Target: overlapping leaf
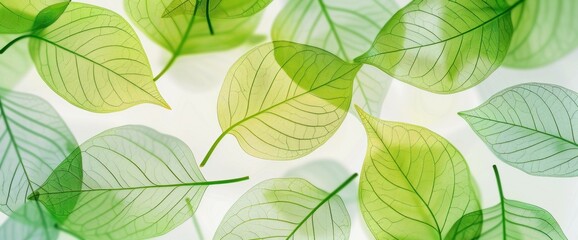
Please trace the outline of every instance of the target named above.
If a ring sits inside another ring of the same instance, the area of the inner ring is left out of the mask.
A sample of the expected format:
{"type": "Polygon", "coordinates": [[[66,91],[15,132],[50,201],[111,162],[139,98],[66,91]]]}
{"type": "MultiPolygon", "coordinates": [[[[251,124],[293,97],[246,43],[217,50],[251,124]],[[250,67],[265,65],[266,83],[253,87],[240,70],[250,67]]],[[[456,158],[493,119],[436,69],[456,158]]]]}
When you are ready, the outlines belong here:
{"type": "Polygon", "coordinates": [[[242,196],[229,210],[219,226],[213,239],[349,239],[351,221],[345,205],[337,193],[357,175],[354,175],[332,193],[328,193],[314,186],[305,180],[297,178],[277,179],[272,179],[259,183],[242,196]]]}
{"type": "Polygon", "coordinates": [[[559,86],[539,83],[530,83],[511,87],[493,96],[486,102],[477,108],[460,114],[471,126],[478,135],[499,158],[509,164],[532,175],[565,177],[578,176],[578,144],[576,140],[578,135],[578,120],[575,116],[578,111],[578,94],[572,91],[559,86]]]}
{"type": "MultiPolygon", "coordinates": [[[[17,44],[11,46],[8,50],[0,55],[0,88],[11,89],[14,85],[20,81],[23,76],[27,73],[30,68],[32,64],[28,57],[27,50],[27,46],[23,44],[17,44]]],[[[18,36],[12,35],[0,35],[0,47],[7,45],[11,40],[18,36]]]]}
{"type": "MultiPolygon", "coordinates": [[[[277,41],[282,40],[296,42],[318,47],[330,52],[345,60],[349,61],[370,48],[373,40],[381,28],[398,8],[394,1],[359,0],[354,3],[346,0],[291,0],[283,9],[276,18],[272,30],[272,40],[277,41]]],[[[363,67],[355,79],[352,107],[354,103],[372,114],[379,115],[381,107],[391,81],[389,77],[370,67],[363,67]]]]}
{"type": "Polygon", "coordinates": [[[184,14],[188,15],[192,15],[197,2],[200,1],[199,9],[204,16],[208,11],[211,18],[219,18],[226,19],[247,17],[253,15],[262,10],[270,4],[273,0],[173,0],[166,8],[163,14],[163,17],[172,17],[184,14]]]}
{"type": "Polygon", "coordinates": [[[45,184],[31,196],[44,204],[51,213],[55,215],[61,224],[63,229],[88,239],[140,239],[153,237],[166,233],[187,220],[196,209],[208,185],[225,183],[225,181],[207,182],[200,173],[192,153],[183,142],[173,137],[161,134],[151,129],[140,126],[126,126],[105,131],[82,144],[51,176],[45,184]],[[187,206],[188,199],[192,207],[187,206]]]}
{"type": "Polygon", "coordinates": [[[360,67],[356,64],[349,64],[322,49],[290,42],[273,42],[255,48],[240,58],[231,68],[221,90],[218,103],[218,117],[223,133],[221,137],[229,133],[234,135],[247,153],[260,158],[285,160],[298,158],[308,154],[326,142],[343,122],[350,105],[353,79],[360,67]]]}
{"type": "Polygon", "coordinates": [[[444,94],[462,91],[472,87],[484,80],[496,69],[500,66],[506,55],[512,36],[511,10],[518,6],[521,2],[509,6],[504,0],[415,0],[394,15],[381,30],[369,51],[360,57],[356,61],[373,65],[388,73],[395,78],[417,87],[431,92],[444,94]]]}
{"type": "MultiPolygon", "coordinates": [[[[478,239],[482,240],[505,239],[521,239],[544,240],[566,240],[567,238],[553,216],[547,211],[537,206],[522,202],[506,199],[503,194],[501,184],[497,175],[500,193],[500,203],[490,208],[470,213],[464,216],[456,222],[446,237],[447,240],[478,239]]],[[[496,173],[497,174],[497,170],[494,165],[496,173]]]]}
{"type": "Polygon", "coordinates": [[[39,73],[46,83],[58,94],[71,103],[83,109],[95,112],[106,112],[119,111],[141,103],[152,103],[167,107],[168,105],[160,95],[153,80],[152,73],[147,57],[137,36],[131,27],[121,16],[107,9],[80,3],[71,3],[67,9],[59,19],[47,28],[34,33],[30,42],[30,53],[39,73]]]}
{"type": "Polygon", "coordinates": [[[51,173],[77,146],[75,139],[66,125],[55,110],[46,101],[34,96],[0,89],[0,176],[1,180],[0,197],[0,210],[4,213],[9,215],[25,204],[28,195],[41,186],[51,173]]]}
{"type": "Polygon", "coordinates": [[[55,226],[57,223],[55,219],[48,213],[44,207],[37,202],[33,201],[29,201],[14,212],[0,227],[0,239],[21,240],[28,240],[32,239],[37,240],[54,240],[58,239],[59,231],[55,226]]]}
{"type": "Polygon", "coordinates": [[[226,50],[239,46],[250,39],[260,20],[261,16],[257,15],[249,17],[234,19],[218,19],[212,20],[213,27],[219,30],[213,35],[211,35],[205,19],[199,12],[195,17],[194,22],[191,24],[192,15],[184,15],[174,16],[170,18],[162,18],[163,12],[172,0],[125,0],[125,9],[130,17],[138,27],[154,41],[172,53],[178,55],[190,54],[226,50]],[[185,34],[188,28],[191,28],[189,34],[185,34]],[[184,40],[183,46],[178,50],[183,40],[184,40]]]}
{"type": "Polygon", "coordinates": [[[21,33],[34,30],[48,26],[58,19],[58,18],[65,10],[70,0],[16,0],[18,1],[10,0],[0,0],[0,16],[2,16],[2,21],[0,21],[0,33],[21,33]]]}
{"type": "Polygon", "coordinates": [[[424,128],[407,124],[382,121],[358,110],[368,135],[368,148],[361,175],[359,194],[361,210],[366,223],[376,239],[442,239],[449,231],[453,223],[467,213],[479,210],[475,187],[472,182],[468,167],[463,157],[453,145],[440,136],[424,128]]]}
{"type": "Polygon", "coordinates": [[[523,2],[523,4],[513,10],[512,14],[514,29],[515,29],[509,53],[505,60],[504,65],[513,67],[524,68],[529,68],[542,66],[553,62],[568,54],[578,46],[578,22],[574,19],[578,13],[578,2],[574,1],[560,0],[551,0],[547,1],[533,0],[518,0],[509,2],[523,2]]]}

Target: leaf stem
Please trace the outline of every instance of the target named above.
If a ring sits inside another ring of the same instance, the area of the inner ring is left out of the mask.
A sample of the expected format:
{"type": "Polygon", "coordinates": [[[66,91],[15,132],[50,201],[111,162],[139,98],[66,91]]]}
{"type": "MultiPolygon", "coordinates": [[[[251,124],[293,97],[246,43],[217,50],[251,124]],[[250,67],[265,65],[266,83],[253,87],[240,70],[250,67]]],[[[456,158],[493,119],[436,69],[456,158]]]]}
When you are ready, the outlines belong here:
{"type": "Polygon", "coordinates": [[[16,38],[11,41],[1,49],[0,50],[0,54],[2,54],[7,50],[14,44],[19,41],[26,38],[33,37],[33,35],[31,34],[25,34],[27,35],[23,35],[16,38]]]}
{"type": "Polygon", "coordinates": [[[204,167],[208,161],[210,157],[216,148],[217,146],[221,141],[228,133],[229,132],[227,129],[225,132],[224,130],[221,134],[215,141],[205,156],[203,160],[200,165],[200,167],[204,167]]]}
{"type": "Polygon", "coordinates": [[[496,165],[493,165],[493,168],[496,180],[498,187],[500,198],[500,203],[502,214],[501,213],[502,220],[502,224],[503,240],[506,240],[506,228],[505,209],[505,200],[503,192],[502,185],[498,169],[496,165]]]}
{"type": "Polygon", "coordinates": [[[196,231],[199,238],[197,239],[205,239],[200,226],[196,217],[195,212],[193,208],[191,203],[191,199],[187,197],[186,202],[189,209],[193,214],[192,215],[192,221],[196,231]]]}
{"type": "Polygon", "coordinates": [[[312,209],[309,213],[293,230],[287,237],[286,239],[291,239],[298,229],[313,215],[316,211],[333,197],[339,193],[342,190],[358,176],[358,173],[355,173],[351,176],[337,188],[321,201],[316,207],[312,209]]]}
{"type": "Polygon", "coordinates": [[[196,0],[196,4],[191,19],[188,24],[187,28],[177,48],[173,53],[171,58],[165,66],[162,71],[153,78],[154,81],[156,81],[162,77],[172,66],[180,55],[181,52],[190,33],[194,23],[200,2],[200,0],[196,0]]]}
{"type": "Polygon", "coordinates": [[[209,31],[211,35],[214,35],[214,32],[210,17],[209,9],[210,4],[210,0],[206,0],[206,17],[209,30],[209,31]]]}

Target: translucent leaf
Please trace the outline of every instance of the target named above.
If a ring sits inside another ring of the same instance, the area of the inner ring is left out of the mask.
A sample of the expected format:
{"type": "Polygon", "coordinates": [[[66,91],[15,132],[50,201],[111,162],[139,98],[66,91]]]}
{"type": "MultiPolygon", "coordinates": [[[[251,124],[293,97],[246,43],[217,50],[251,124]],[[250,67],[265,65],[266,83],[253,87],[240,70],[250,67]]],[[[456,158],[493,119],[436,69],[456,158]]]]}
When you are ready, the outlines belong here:
{"type": "MultiPolygon", "coordinates": [[[[200,0],[200,8],[202,15],[206,14],[207,4],[209,5],[208,7],[210,18],[220,18],[224,19],[231,18],[239,18],[251,16],[262,10],[270,4],[273,0],[200,0]]],[[[197,0],[173,0],[166,8],[162,16],[165,17],[172,17],[184,14],[191,15],[193,13],[197,0]]]]}
{"type": "MultiPolygon", "coordinates": [[[[2,76],[0,80],[0,88],[10,89],[20,81],[29,70],[32,63],[29,58],[27,52],[27,46],[23,44],[15,44],[10,47],[7,51],[0,55],[0,76],[2,76]]],[[[0,47],[7,45],[11,40],[18,36],[12,35],[0,35],[0,47]]]]}
{"type": "Polygon", "coordinates": [[[359,110],[359,114],[368,134],[368,146],[365,161],[362,168],[359,193],[361,212],[373,235],[377,239],[442,239],[450,229],[453,223],[467,213],[479,210],[479,205],[474,185],[466,162],[457,149],[445,139],[425,128],[408,124],[383,121],[373,117],[359,110]]]}
{"type": "Polygon", "coordinates": [[[493,96],[485,103],[473,110],[463,112],[459,115],[466,120],[478,135],[494,153],[499,158],[510,165],[533,175],[563,177],[578,176],[578,144],[576,140],[578,133],[578,119],[574,118],[578,110],[578,94],[561,86],[537,83],[529,83],[515,86],[507,89],[493,96]]]}
{"type": "MultiPolygon", "coordinates": [[[[286,40],[318,47],[330,52],[345,60],[349,61],[370,48],[373,40],[381,28],[398,8],[394,1],[360,0],[353,3],[348,0],[292,0],[284,7],[275,20],[271,34],[274,41],[286,40]]],[[[368,66],[362,68],[355,80],[352,106],[357,105],[374,115],[379,115],[383,101],[391,82],[391,78],[368,66]]],[[[352,107],[351,112],[356,114],[352,107]]]]}
{"type": "Polygon", "coordinates": [[[494,166],[498,180],[498,184],[500,192],[500,203],[490,208],[481,210],[467,214],[457,221],[452,228],[445,239],[449,240],[476,239],[484,240],[503,239],[521,239],[544,240],[565,240],[567,239],[562,230],[552,215],[547,211],[537,206],[522,202],[506,199],[503,194],[501,185],[496,167],[494,166]]]}
{"type": "Polygon", "coordinates": [[[28,240],[32,239],[37,240],[54,240],[58,239],[59,231],[56,227],[57,222],[46,210],[42,205],[34,201],[29,201],[14,212],[0,227],[0,239],[21,240],[28,240]]]}
{"type": "Polygon", "coordinates": [[[379,68],[395,78],[417,87],[431,92],[445,94],[458,92],[471,88],[484,80],[500,66],[506,55],[512,35],[511,10],[521,3],[510,6],[503,0],[415,0],[395,14],[381,30],[369,51],[360,57],[356,61],[373,65],[379,68]]]}
{"type": "Polygon", "coordinates": [[[0,34],[9,33],[21,33],[30,31],[45,27],[51,24],[58,19],[58,17],[62,14],[69,2],[69,0],[0,0],[0,16],[2,16],[2,21],[0,21],[0,34]]]}
{"type": "Polygon", "coordinates": [[[108,112],[119,111],[141,103],[154,103],[168,108],[167,104],[160,95],[153,80],[152,73],[147,57],[138,38],[131,27],[121,16],[107,9],[80,3],[71,3],[65,12],[56,22],[45,29],[34,33],[30,42],[30,53],[39,73],[46,83],[58,94],[71,103],[83,109],[95,112],[108,112]]]}
{"type": "Polygon", "coordinates": [[[353,79],[361,65],[346,63],[335,56],[321,49],[289,42],[276,42],[265,44],[255,48],[244,55],[231,67],[221,90],[218,103],[218,117],[223,133],[217,142],[226,134],[233,134],[247,153],[259,158],[281,160],[295,159],[309,154],[328,140],[343,122],[350,105],[353,79]]]}
{"type": "Polygon", "coordinates": [[[57,217],[63,228],[84,238],[95,239],[139,239],[155,237],[164,234],[178,226],[191,217],[198,206],[206,188],[210,185],[238,181],[243,179],[206,182],[200,172],[190,149],[180,140],[141,126],[125,126],[106,131],[88,140],[63,163],[51,176],[43,186],[31,196],[42,202],[51,213],[57,217]],[[189,199],[191,207],[186,204],[189,199]]]}
{"type": "Polygon", "coordinates": [[[575,18],[578,13],[578,2],[565,0],[550,0],[546,1],[536,0],[517,0],[517,2],[525,2],[513,10],[512,17],[515,31],[513,37],[509,53],[505,60],[504,65],[507,66],[521,68],[529,68],[542,66],[553,62],[565,56],[578,46],[578,23],[575,18]]]}
{"type": "Polygon", "coordinates": [[[306,180],[297,178],[277,179],[272,179],[259,183],[243,195],[229,210],[219,226],[213,239],[349,239],[351,221],[345,205],[337,193],[357,176],[356,173],[334,191],[328,193],[314,186],[306,180]]]}
{"type": "Polygon", "coordinates": [[[194,21],[189,27],[192,17],[189,15],[181,15],[170,18],[162,18],[163,13],[172,0],[125,0],[125,8],[129,16],[138,27],[151,39],[172,53],[178,55],[219,51],[226,50],[236,47],[244,43],[251,38],[260,21],[261,15],[235,19],[216,19],[212,20],[213,28],[217,29],[214,35],[211,35],[205,19],[202,14],[198,13],[195,17],[194,21]],[[190,32],[184,42],[182,48],[178,50],[187,30],[190,27],[190,32]]]}
{"type": "Polygon", "coordinates": [[[48,177],[51,173],[77,146],[75,139],[64,122],[53,108],[45,101],[35,96],[0,89],[0,176],[1,180],[0,197],[0,210],[8,216],[25,204],[28,195],[38,188],[48,177]]]}

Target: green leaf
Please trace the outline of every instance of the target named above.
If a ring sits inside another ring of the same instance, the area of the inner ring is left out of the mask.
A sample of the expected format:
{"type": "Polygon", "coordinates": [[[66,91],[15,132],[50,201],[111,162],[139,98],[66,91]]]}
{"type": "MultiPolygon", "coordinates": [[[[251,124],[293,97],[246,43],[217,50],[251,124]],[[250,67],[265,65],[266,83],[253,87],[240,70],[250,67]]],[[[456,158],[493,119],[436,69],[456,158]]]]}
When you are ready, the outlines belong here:
{"type": "Polygon", "coordinates": [[[188,15],[181,15],[170,18],[162,18],[163,13],[172,0],[125,0],[125,8],[129,16],[138,27],[151,39],[175,55],[181,55],[210,52],[226,50],[239,46],[251,38],[260,21],[261,15],[257,15],[250,17],[234,19],[218,19],[212,20],[213,27],[219,30],[213,35],[211,35],[205,19],[199,14],[194,18],[194,22],[190,24],[192,17],[188,15]],[[189,28],[191,33],[185,34],[189,28]],[[182,48],[178,49],[183,41],[182,48]]]}
{"type": "Polygon", "coordinates": [[[518,239],[549,240],[554,239],[559,240],[563,240],[567,239],[562,230],[552,215],[547,211],[537,206],[522,202],[506,199],[502,191],[502,188],[496,166],[494,166],[500,192],[500,203],[490,208],[481,210],[467,214],[455,223],[451,230],[446,238],[448,240],[453,239],[457,240],[466,239],[478,239],[482,240],[503,239],[518,239]]]}
{"type": "Polygon", "coordinates": [[[47,179],[50,174],[77,146],[75,139],[64,122],[53,108],[45,101],[35,96],[0,89],[0,177],[3,184],[0,193],[0,210],[8,216],[25,204],[27,196],[39,187],[47,179]]]}
{"type": "Polygon", "coordinates": [[[533,0],[516,0],[524,3],[513,10],[512,17],[515,30],[509,52],[504,62],[505,66],[520,68],[530,68],[537,67],[549,64],[565,56],[578,46],[578,24],[574,18],[578,13],[578,2],[574,1],[560,0],[551,0],[547,1],[533,0]]]}
{"type": "Polygon", "coordinates": [[[373,65],[379,68],[395,78],[422,89],[435,93],[446,94],[458,92],[471,88],[484,80],[500,66],[506,55],[513,32],[511,18],[511,12],[520,2],[510,6],[503,0],[415,0],[395,14],[381,30],[369,51],[360,57],[356,61],[373,65]]]}
{"type": "Polygon", "coordinates": [[[223,132],[209,151],[201,165],[205,164],[216,146],[224,136],[230,133],[235,136],[243,149],[250,155],[264,159],[289,160],[305,156],[322,145],[334,134],[345,118],[351,101],[353,79],[361,65],[347,63],[322,49],[290,42],[275,42],[265,44],[255,48],[244,55],[231,67],[220,92],[218,104],[218,117],[223,132]]]}
{"type": "MultiPolygon", "coordinates": [[[[357,0],[354,5],[350,0],[293,0],[288,2],[276,18],[273,26],[271,35],[274,41],[282,40],[296,42],[321,48],[334,54],[343,59],[350,61],[370,48],[373,40],[381,28],[398,8],[397,4],[391,0],[382,1],[370,0],[357,0]]],[[[389,77],[370,67],[363,67],[355,79],[353,99],[352,105],[358,105],[372,114],[379,115],[381,111],[381,107],[391,81],[389,77]]],[[[352,113],[356,112],[351,107],[352,113]]]]}
{"type": "Polygon", "coordinates": [[[221,184],[248,179],[246,178],[209,182],[204,179],[197,166],[191,151],[183,142],[173,137],[159,133],[149,128],[140,126],[125,126],[106,131],[90,139],[79,147],[79,149],[69,156],[63,167],[49,178],[43,187],[33,194],[54,216],[67,216],[59,219],[63,229],[88,239],[139,239],[155,237],[168,232],[190,218],[198,206],[203,194],[209,185],[221,184]],[[191,209],[187,204],[186,199],[190,199],[191,209]],[[68,200],[75,197],[75,201],[68,200]],[[77,172],[80,167],[82,172],[77,172]]]}
{"type": "MultiPolygon", "coordinates": [[[[10,89],[20,81],[29,70],[32,63],[29,58],[27,52],[27,46],[23,45],[13,45],[9,50],[0,55],[0,76],[2,76],[2,80],[0,82],[0,88],[10,89]]],[[[13,39],[18,36],[12,35],[0,35],[0,47],[6,45],[13,39]]]]}
{"type": "MultiPolygon", "coordinates": [[[[224,19],[248,17],[253,15],[267,7],[273,0],[200,0],[200,9],[203,14],[206,14],[207,4],[210,17],[213,18],[219,18],[224,19]]],[[[173,0],[166,8],[161,17],[172,17],[185,14],[188,15],[192,15],[196,4],[197,0],[173,0]]]]}
{"type": "Polygon", "coordinates": [[[0,34],[11,33],[21,33],[31,31],[45,27],[51,24],[59,18],[68,4],[70,0],[16,0],[18,1],[10,0],[0,0],[0,16],[2,16],[2,21],[0,21],[0,34]]]}
{"type": "Polygon", "coordinates": [[[119,111],[141,103],[153,103],[168,108],[167,104],[160,95],[154,82],[148,59],[137,36],[131,27],[121,16],[107,9],[80,3],[71,3],[63,15],[54,23],[47,28],[34,33],[30,42],[30,53],[39,73],[46,83],[58,94],[71,103],[83,109],[95,112],[108,112],[119,111]]]}
{"type": "Polygon", "coordinates": [[[28,240],[32,239],[37,240],[58,240],[59,230],[55,227],[56,221],[46,210],[42,205],[34,201],[30,201],[23,205],[12,214],[9,219],[0,226],[0,239],[21,240],[28,240]]]}
{"type": "Polygon", "coordinates": [[[466,162],[457,149],[445,139],[430,130],[421,127],[408,124],[383,121],[373,117],[359,109],[358,110],[368,135],[368,147],[360,178],[359,195],[362,214],[371,231],[376,239],[442,239],[450,229],[453,223],[467,213],[479,210],[479,205],[474,185],[466,162]]]}
{"type": "Polygon", "coordinates": [[[272,238],[279,239],[349,239],[351,223],[350,217],[343,202],[337,193],[353,180],[358,174],[354,174],[336,189],[332,192],[328,193],[316,187],[304,179],[295,178],[277,179],[266,180],[256,185],[243,195],[229,210],[219,226],[213,239],[268,239],[272,238]]]}
{"type": "Polygon", "coordinates": [[[529,83],[515,86],[507,89],[493,96],[486,102],[475,109],[459,113],[470,125],[477,134],[495,154],[500,159],[510,165],[532,175],[545,176],[565,177],[578,176],[578,144],[576,140],[578,133],[578,120],[574,117],[578,110],[578,93],[559,86],[539,83],[529,83]]]}

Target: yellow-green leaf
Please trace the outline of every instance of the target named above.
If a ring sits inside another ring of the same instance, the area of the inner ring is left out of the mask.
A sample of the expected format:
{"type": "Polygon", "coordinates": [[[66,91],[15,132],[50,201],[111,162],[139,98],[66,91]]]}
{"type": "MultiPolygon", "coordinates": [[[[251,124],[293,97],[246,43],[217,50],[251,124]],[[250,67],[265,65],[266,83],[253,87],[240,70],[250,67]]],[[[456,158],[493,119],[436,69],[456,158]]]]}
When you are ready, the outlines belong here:
{"type": "Polygon", "coordinates": [[[0,22],[0,33],[21,33],[34,30],[48,26],[58,19],[58,18],[66,8],[70,0],[0,0],[0,15],[2,18],[0,22]]]}
{"type": "Polygon", "coordinates": [[[67,9],[57,21],[48,27],[32,34],[29,46],[31,55],[39,73],[44,80],[54,91],[72,104],[89,111],[98,112],[108,112],[119,111],[141,103],[153,103],[168,108],[167,104],[161,96],[153,80],[152,73],[147,57],[137,36],[129,24],[119,15],[109,10],[91,5],[78,3],[71,3],[67,9]]]}
{"type": "Polygon", "coordinates": [[[208,11],[211,18],[219,18],[226,19],[247,17],[253,15],[262,10],[270,4],[272,0],[173,0],[166,8],[163,14],[163,17],[172,17],[184,14],[188,15],[192,15],[197,2],[198,1],[200,2],[200,12],[204,15],[208,11]]]}

